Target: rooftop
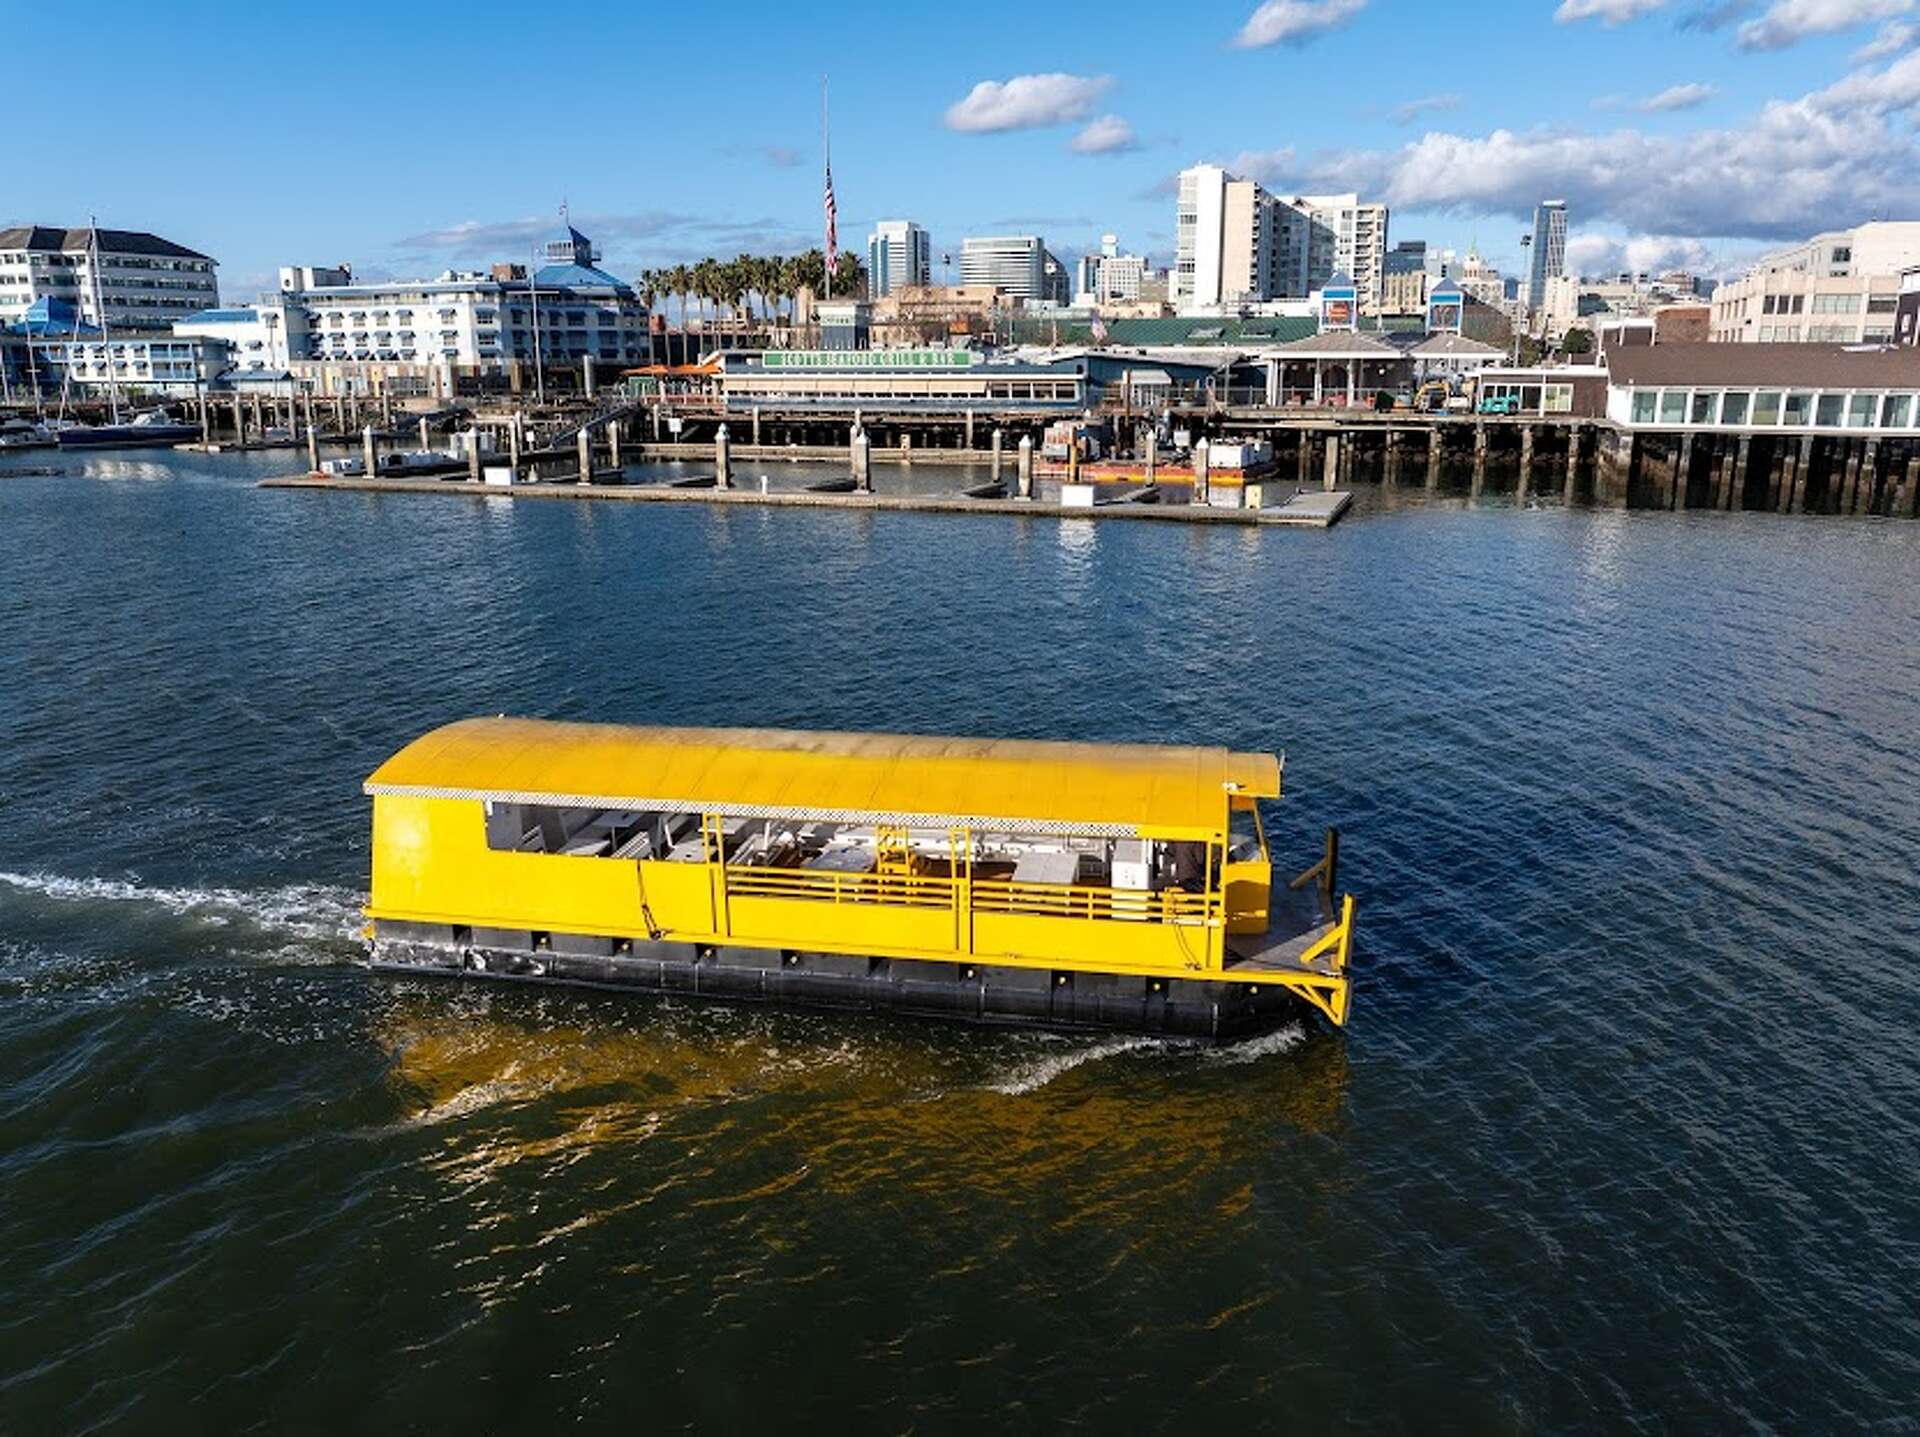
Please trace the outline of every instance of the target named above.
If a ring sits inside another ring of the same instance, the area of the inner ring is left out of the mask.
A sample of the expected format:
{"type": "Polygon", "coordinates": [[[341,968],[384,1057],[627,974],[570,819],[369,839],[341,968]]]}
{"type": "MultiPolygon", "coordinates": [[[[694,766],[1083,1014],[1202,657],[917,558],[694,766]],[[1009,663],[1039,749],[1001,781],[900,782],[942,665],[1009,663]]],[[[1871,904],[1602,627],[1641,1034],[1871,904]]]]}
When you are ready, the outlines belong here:
{"type": "MultiPolygon", "coordinates": [[[[75,228],[22,225],[0,230],[0,250],[6,249],[61,253],[81,252],[91,248],[96,231],[88,227],[75,228]]],[[[129,231],[102,228],[97,230],[99,250],[106,253],[185,258],[211,261],[210,257],[147,232],[129,231]]]]}
{"type": "Polygon", "coordinates": [[[1612,384],[1648,386],[1670,385],[1762,385],[1804,389],[1881,388],[1920,389],[1920,348],[1793,343],[1671,343],[1609,348],[1606,361],[1612,384]]]}
{"type": "Polygon", "coordinates": [[[1023,822],[1132,832],[1136,827],[1216,833],[1224,822],[1228,790],[1277,797],[1281,772],[1276,757],[1218,748],[751,729],[690,729],[571,723],[500,717],[463,720],[424,735],[387,760],[365,783],[368,794],[539,802],[631,808],[679,807],[752,816],[806,816],[832,821],[901,821],[939,826],[1023,822]]]}

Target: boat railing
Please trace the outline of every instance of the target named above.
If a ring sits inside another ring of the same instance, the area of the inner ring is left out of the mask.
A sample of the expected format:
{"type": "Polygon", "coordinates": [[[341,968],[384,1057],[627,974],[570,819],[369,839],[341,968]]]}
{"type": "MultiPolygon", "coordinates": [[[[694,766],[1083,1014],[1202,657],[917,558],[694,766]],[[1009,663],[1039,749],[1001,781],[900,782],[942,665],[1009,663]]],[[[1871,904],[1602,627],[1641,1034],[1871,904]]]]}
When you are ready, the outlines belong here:
{"type": "MultiPolygon", "coordinates": [[[[1166,923],[1201,927],[1221,914],[1218,896],[1176,889],[1140,890],[1081,884],[1049,884],[978,878],[967,884],[968,901],[973,911],[1023,916],[1166,923]]],[[[961,883],[949,877],[885,872],[842,872],[728,866],[726,884],[729,897],[759,897],[915,907],[956,907],[961,883]]]]}
{"type": "Polygon", "coordinates": [[[731,896],[810,899],[838,903],[860,903],[918,907],[952,907],[955,901],[955,882],[950,878],[899,873],[818,871],[740,867],[728,867],[726,878],[727,893],[731,896]]]}
{"type": "Polygon", "coordinates": [[[1042,884],[985,878],[971,884],[972,905],[976,911],[1086,919],[1161,922],[1200,926],[1218,913],[1218,902],[1212,895],[1176,889],[1143,890],[1076,884],[1042,884]]]}

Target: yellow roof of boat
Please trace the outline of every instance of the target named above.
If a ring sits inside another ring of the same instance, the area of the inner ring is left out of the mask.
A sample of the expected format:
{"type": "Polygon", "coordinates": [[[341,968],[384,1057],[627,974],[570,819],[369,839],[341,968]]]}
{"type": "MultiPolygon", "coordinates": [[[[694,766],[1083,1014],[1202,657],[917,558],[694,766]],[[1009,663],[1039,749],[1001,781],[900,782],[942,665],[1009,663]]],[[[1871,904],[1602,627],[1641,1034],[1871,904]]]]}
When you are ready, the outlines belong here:
{"type": "Polygon", "coordinates": [[[1205,747],[1034,741],[848,732],[650,727],[560,722],[504,717],[463,720],[432,731],[404,747],[367,779],[366,793],[434,797],[559,802],[630,808],[673,807],[738,814],[974,826],[994,822],[1128,833],[1138,830],[1217,833],[1224,823],[1227,793],[1278,797],[1281,767],[1275,755],[1205,747]]]}

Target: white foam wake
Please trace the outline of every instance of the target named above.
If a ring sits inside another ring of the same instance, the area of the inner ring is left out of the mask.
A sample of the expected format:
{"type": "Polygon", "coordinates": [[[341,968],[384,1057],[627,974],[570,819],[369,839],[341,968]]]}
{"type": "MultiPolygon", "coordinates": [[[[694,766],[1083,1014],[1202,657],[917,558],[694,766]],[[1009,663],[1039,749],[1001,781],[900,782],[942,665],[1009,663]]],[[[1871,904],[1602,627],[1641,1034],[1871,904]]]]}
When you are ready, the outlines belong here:
{"type": "Polygon", "coordinates": [[[1203,1050],[1203,1061],[1224,1064],[1240,1064],[1254,1062],[1262,1058],[1291,1050],[1306,1040],[1307,1030],[1304,1023],[1294,1023],[1249,1039],[1203,1050]]]}
{"type": "Polygon", "coordinates": [[[1012,1097],[1036,1091],[1081,1065],[1142,1048],[1165,1046],[1165,1040],[1147,1036],[1133,1036],[1111,1039],[1047,1056],[1024,1065],[1009,1076],[988,1085],[989,1090],[1012,1097]]]}
{"type": "Polygon", "coordinates": [[[0,886],[61,901],[145,904],[215,925],[239,921],[309,939],[332,940],[357,938],[364,922],[361,912],[363,897],[347,889],[315,884],[298,884],[263,890],[150,886],[125,880],[0,871],[0,886]]]}

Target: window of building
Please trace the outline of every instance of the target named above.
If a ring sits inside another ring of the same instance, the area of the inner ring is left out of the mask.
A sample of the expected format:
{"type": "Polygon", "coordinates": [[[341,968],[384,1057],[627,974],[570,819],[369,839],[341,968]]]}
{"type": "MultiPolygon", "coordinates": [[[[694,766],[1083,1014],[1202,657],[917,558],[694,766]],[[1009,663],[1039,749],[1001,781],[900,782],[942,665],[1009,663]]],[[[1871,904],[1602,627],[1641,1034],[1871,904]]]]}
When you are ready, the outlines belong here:
{"type": "Polygon", "coordinates": [[[1841,424],[1845,403],[1845,396],[1836,394],[1820,394],[1817,403],[1815,424],[1821,427],[1836,427],[1841,424]]]}
{"type": "Polygon", "coordinates": [[[1883,399],[1880,423],[1882,428],[1904,428],[1908,426],[1913,395],[1888,395],[1883,399]]]}
{"type": "Polygon", "coordinates": [[[1727,392],[1722,400],[1721,423],[1729,425],[1741,425],[1746,424],[1750,398],[1749,394],[1742,392],[1727,392]]]}
{"type": "Polygon", "coordinates": [[[1898,296],[1891,294],[1886,295],[1872,295],[1867,298],[1866,307],[1866,312],[1870,314],[1890,314],[1896,312],[1898,305],[1898,296]]]}
{"type": "Polygon", "coordinates": [[[1803,312],[1804,296],[1795,294],[1791,299],[1791,309],[1783,309],[1783,312],[1798,315],[1803,312]]]}
{"type": "Polygon", "coordinates": [[[1688,418],[1691,424],[1711,424],[1715,422],[1715,415],[1719,394],[1715,391],[1695,391],[1692,396],[1691,405],[1688,418]]]}
{"type": "Polygon", "coordinates": [[[1635,390],[1631,397],[1631,422],[1637,424],[1654,422],[1657,397],[1656,392],[1635,390]]]}
{"type": "Polygon", "coordinates": [[[1770,315],[1776,313],[1776,304],[1777,296],[1768,293],[1763,300],[1763,314],[1770,315]]]}
{"type": "Polygon", "coordinates": [[[1813,395],[1809,392],[1789,392],[1786,397],[1784,413],[1787,426],[1805,426],[1809,421],[1812,410],[1813,395]]]}
{"type": "Polygon", "coordinates": [[[1855,394],[1850,400],[1848,406],[1847,423],[1848,427],[1873,427],[1877,405],[1875,396],[1870,394],[1855,394]]]}
{"type": "Polygon", "coordinates": [[[1659,417],[1661,423],[1676,424],[1684,422],[1689,391],[1681,390],[1663,390],[1661,394],[1659,417]]]}

